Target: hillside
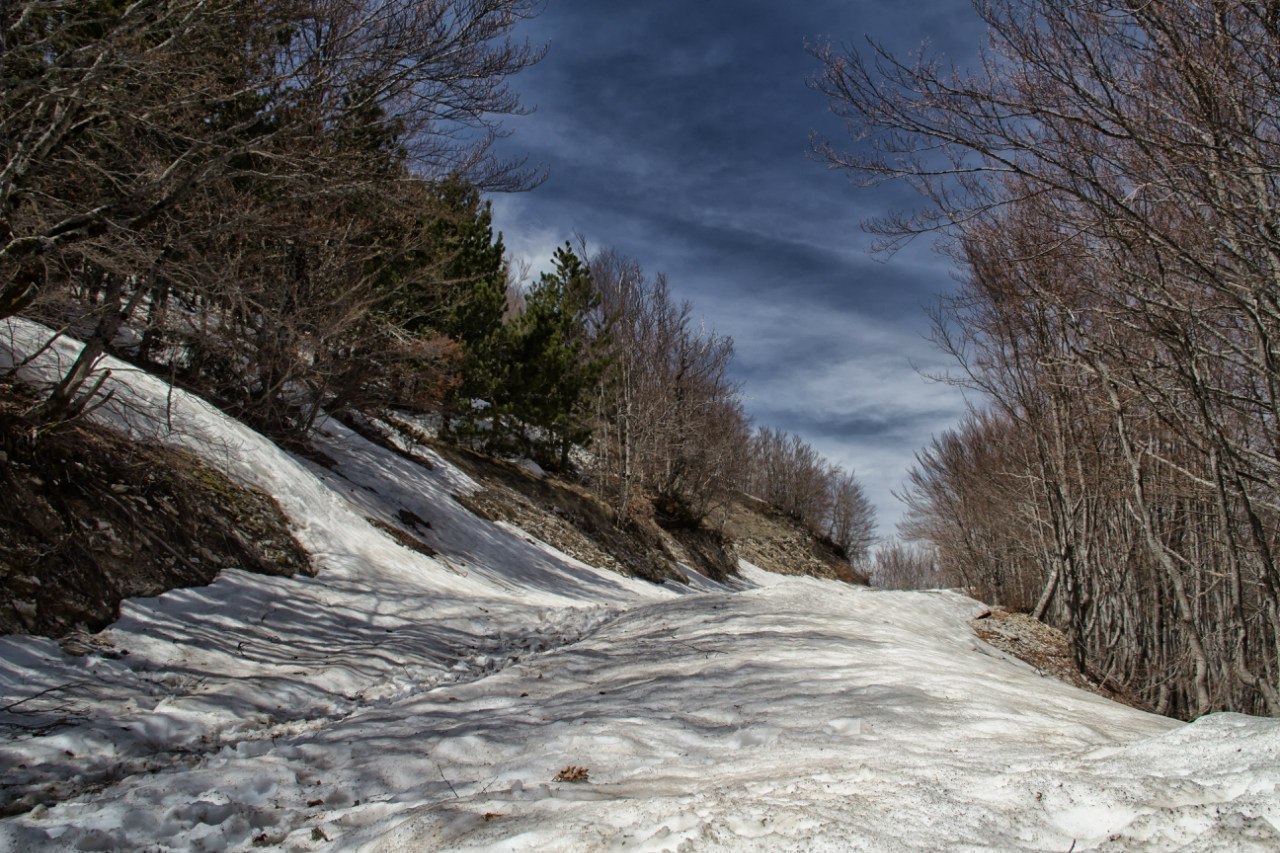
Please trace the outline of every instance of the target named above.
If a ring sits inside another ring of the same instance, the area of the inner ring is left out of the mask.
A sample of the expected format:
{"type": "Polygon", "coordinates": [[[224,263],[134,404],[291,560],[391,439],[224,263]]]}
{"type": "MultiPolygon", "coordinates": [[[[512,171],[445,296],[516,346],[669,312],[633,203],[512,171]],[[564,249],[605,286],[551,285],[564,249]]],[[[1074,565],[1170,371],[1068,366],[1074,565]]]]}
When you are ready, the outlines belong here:
{"type": "MultiPolygon", "coordinates": [[[[224,569],[212,583],[130,601],[84,655],[68,655],[49,638],[14,636],[0,640],[0,850],[251,850],[832,849],[1273,849],[1280,840],[1280,723],[1223,713],[1187,725],[1125,707],[1051,679],[976,638],[968,621],[985,608],[955,593],[884,592],[817,578],[779,576],[742,562],[739,577],[717,582],[690,569],[660,584],[589,564],[508,520],[487,521],[463,504],[484,502],[485,484],[422,443],[391,450],[334,420],[321,424],[309,456],[294,456],[195,398],[119,362],[109,361],[111,401],[93,414],[98,421],[196,456],[222,475],[273,498],[317,573],[289,578],[224,569]]],[[[73,346],[64,341],[25,369],[33,377],[73,346]]]]}
{"type": "Polygon", "coordinates": [[[0,492],[7,497],[0,509],[0,633],[35,633],[57,638],[103,628],[115,619],[119,602],[125,598],[157,595],[178,587],[208,584],[226,567],[274,575],[311,574],[309,556],[294,540],[279,506],[264,492],[233,482],[189,452],[133,441],[106,427],[83,422],[31,441],[18,411],[33,400],[28,390],[11,382],[0,382],[0,492]]]}
{"type": "Polygon", "coordinates": [[[725,525],[726,534],[733,541],[736,552],[741,558],[763,569],[785,575],[804,575],[866,585],[869,579],[850,565],[830,542],[815,536],[800,523],[753,497],[742,495],[730,506],[725,525]]]}
{"type": "MultiPolygon", "coordinates": [[[[123,598],[156,596],[173,589],[208,584],[225,568],[288,576],[313,573],[307,553],[294,540],[278,504],[266,493],[230,480],[189,452],[123,438],[114,429],[84,422],[31,443],[18,411],[35,403],[28,389],[11,381],[4,384],[0,417],[1,489],[12,498],[0,511],[0,580],[0,632],[40,634],[60,639],[111,623],[123,598]]],[[[655,583],[688,582],[687,569],[721,582],[737,575],[738,557],[769,571],[867,583],[834,550],[799,523],[746,496],[734,501],[722,527],[690,529],[624,521],[583,487],[567,479],[434,441],[403,419],[386,422],[348,416],[344,421],[367,440],[417,466],[434,467],[424,453],[438,454],[473,480],[477,488],[452,494],[453,499],[484,520],[514,524],[531,537],[587,564],[655,583]]],[[[399,507],[384,518],[370,516],[373,524],[403,547],[431,556],[438,552],[429,520],[399,507]]],[[[335,471],[338,463],[322,450],[308,445],[295,448],[309,461],[335,471]]]]}

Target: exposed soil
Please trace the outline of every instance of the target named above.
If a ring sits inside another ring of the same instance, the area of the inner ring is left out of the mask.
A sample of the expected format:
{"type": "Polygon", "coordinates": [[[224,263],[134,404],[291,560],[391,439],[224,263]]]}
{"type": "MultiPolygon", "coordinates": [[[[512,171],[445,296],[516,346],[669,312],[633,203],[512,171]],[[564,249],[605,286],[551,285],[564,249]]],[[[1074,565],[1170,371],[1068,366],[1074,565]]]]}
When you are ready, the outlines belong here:
{"type": "Polygon", "coordinates": [[[457,500],[473,512],[487,519],[507,522],[520,527],[545,542],[586,563],[658,583],[668,580],[686,581],[686,577],[675,563],[658,532],[630,522],[621,522],[613,511],[580,486],[552,476],[538,477],[521,467],[455,447],[437,445],[433,448],[485,486],[476,494],[457,496],[457,500]]]}
{"type": "Polygon", "coordinates": [[[738,556],[735,545],[723,531],[702,525],[691,527],[684,524],[667,524],[659,517],[657,524],[659,535],[669,555],[676,560],[695,569],[700,573],[716,581],[722,581],[738,575],[738,556]]]}
{"type": "Polygon", "coordinates": [[[765,570],[786,575],[804,575],[839,580],[853,584],[868,585],[868,577],[851,566],[831,543],[815,536],[800,523],[757,499],[743,495],[731,505],[724,530],[740,557],[765,570]]]}
{"type": "Polygon", "coordinates": [[[830,544],[814,536],[800,524],[754,499],[742,497],[734,501],[727,516],[696,526],[656,513],[651,522],[620,521],[613,511],[580,486],[553,476],[537,477],[521,467],[448,446],[434,448],[486,486],[482,492],[457,499],[482,517],[510,522],[582,561],[655,582],[685,579],[681,563],[718,582],[736,575],[739,556],[766,570],[782,574],[807,575],[866,585],[867,577],[854,570],[830,544]]]}
{"type": "Polygon", "coordinates": [[[312,574],[309,557],[293,538],[278,504],[265,493],[235,484],[187,453],[138,443],[111,430],[83,422],[35,436],[23,414],[35,401],[26,389],[7,381],[0,383],[0,563],[0,633],[31,633],[57,637],[81,627],[95,632],[115,619],[122,598],[155,596],[171,589],[208,584],[222,568],[232,567],[272,575],[312,574]]]}
{"type": "Polygon", "coordinates": [[[433,448],[486,487],[479,493],[456,498],[481,517],[509,522],[584,562],[657,583],[669,580],[686,581],[681,563],[718,582],[736,575],[739,556],[768,571],[836,579],[865,585],[868,579],[853,569],[829,543],[815,537],[799,523],[768,508],[763,502],[744,496],[734,502],[728,516],[691,526],[679,518],[656,513],[652,520],[619,519],[617,514],[583,487],[552,475],[537,477],[525,468],[463,449],[433,442],[433,448]]]}
{"type": "MultiPolygon", "coordinates": [[[[121,599],[157,595],[174,588],[207,584],[225,567],[279,575],[313,572],[307,555],[294,540],[279,506],[267,494],[232,483],[189,453],[140,444],[104,428],[81,422],[35,438],[23,415],[35,401],[25,389],[5,381],[0,384],[0,487],[7,498],[0,507],[0,631],[62,636],[81,630],[97,631],[115,619],[121,599]]],[[[554,476],[537,476],[522,467],[433,441],[430,446],[484,485],[483,491],[457,499],[481,517],[509,522],[581,561],[656,583],[687,580],[682,564],[718,581],[736,575],[739,555],[766,570],[866,583],[832,548],[790,519],[747,497],[735,502],[721,527],[687,525],[659,517],[645,522],[621,518],[582,486],[554,476]]],[[[406,452],[377,429],[361,423],[363,435],[423,465],[432,464],[426,458],[406,452]]],[[[431,553],[425,542],[387,525],[387,530],[407,547],[431,553]]]]}
{"type": "Polygon", "coordinates": [[[1126,705],[1148,711],[1153,710],[1131,694],[1110,683],[1100,683],[1081,672],[1075,663],[1068,639],[1063,632],[1026,614],[993,609],[972,620],[971,624],[978,637],[994,647],[1030,664],[1043,674],[1126,705]]]}

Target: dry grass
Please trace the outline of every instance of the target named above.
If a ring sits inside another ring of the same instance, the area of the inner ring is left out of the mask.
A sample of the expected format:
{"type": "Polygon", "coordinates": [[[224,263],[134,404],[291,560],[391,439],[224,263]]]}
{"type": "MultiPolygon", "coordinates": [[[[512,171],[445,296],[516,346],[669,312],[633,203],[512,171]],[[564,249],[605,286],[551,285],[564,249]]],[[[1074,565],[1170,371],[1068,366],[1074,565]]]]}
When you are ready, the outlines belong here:
{"type": "Polygon", "coordinates": [[[847,563],[830,545],[815,537],[799,522],[773,509],[758,499],[743,496],[731,504],[725,528],[739,556],[755,565],[772,572],[790,575],[805,575],[865,585],[869,580],[847,563]]]}
{"type": "Polygon", "coordinates": [[[1151,710],[1132,695],[1111,684],[1102,685],[1081,672],[1075,663],[1068,639],[1063,632],[1026,614],[993,609],[972,620],[971,625],[978,637],[992,646],[1029,664],[1042,674],[1135,708],[1151,710]]]}
{"type": "Polygon", "coordinates": [[[139,443],[103,427],[79,421],[50,433],[34,435],[24,415],[35,397],[24,387],[7,382],[0,383],[0,558],[0,633],[17,632],[61,636],[82,628],[96,630],[114,620],[118,603],[125,598],[156,595],[174,588],[207,584],[225,567],[278,575],[312,572],[308,556],[294,540],[278,504],[267,494],[235,484],[187,453],[139,443]]]}

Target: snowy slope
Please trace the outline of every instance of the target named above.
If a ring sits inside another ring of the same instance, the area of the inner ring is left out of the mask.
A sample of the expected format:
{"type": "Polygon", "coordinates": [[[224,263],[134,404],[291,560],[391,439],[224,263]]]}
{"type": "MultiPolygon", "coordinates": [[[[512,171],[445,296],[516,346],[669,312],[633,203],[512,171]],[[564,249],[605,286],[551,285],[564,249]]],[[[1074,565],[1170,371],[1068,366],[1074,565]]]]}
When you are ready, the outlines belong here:
{"type": "MultiPolygon", "coordinates": [[[[585,566],[509,526],[480,521],[449,496],[476,486],[437,457],[431,470],[368,443],[336,423],[325,424],[318,442],[332,469],[299,460],[208,406],[126,366],[109,362],[116,397],[96,415],[145,436],[193,449],[229,474],[275,494],[320,569],[316,578],[280,579],[226,571],[213,585],[130,602],[102,639],[128,656],[72,658],[37,637],[0,640],[0,723],[35,727],[0,741],[0,799],[22,813],[0,820],[0,850],[287,849],[292,850],[895,849],[1276,849],[1280,847],[1280,723],[1219,714],[1186,726],[1126,708],[1052,681],[976,640],[966,621],[980,606],[956,594],[880,592],[745,569],[746,590],[660,588],[585,566]],[[437,559],[400,547],[365,519],[393,522],[402,507],[427,522],[437,559]],[[552,781],[568,766],[587,768],[587,782],[552,781]]],[[[0,346],[27,353],[42,339],[39,328],[14,322],[0,346]]],[[[75,350],[62,342],[23,370],[34,377],[75,350]]]]}

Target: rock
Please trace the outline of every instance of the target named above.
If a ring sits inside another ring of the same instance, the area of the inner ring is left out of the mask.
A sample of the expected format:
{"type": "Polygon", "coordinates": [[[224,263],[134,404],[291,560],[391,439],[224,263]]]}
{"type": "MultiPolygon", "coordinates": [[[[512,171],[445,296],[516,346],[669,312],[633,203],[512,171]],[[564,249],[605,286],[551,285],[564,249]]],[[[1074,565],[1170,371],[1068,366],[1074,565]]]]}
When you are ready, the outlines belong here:
{"type": "Polygon", "coordinates": [[[33,602],[24,600],[12,601],[12,608],[25,620],[30,623],[34,621],[38,611],[37,605],[33,602]]]}

